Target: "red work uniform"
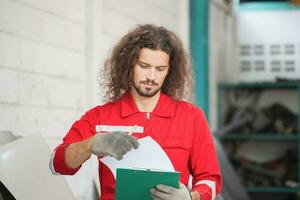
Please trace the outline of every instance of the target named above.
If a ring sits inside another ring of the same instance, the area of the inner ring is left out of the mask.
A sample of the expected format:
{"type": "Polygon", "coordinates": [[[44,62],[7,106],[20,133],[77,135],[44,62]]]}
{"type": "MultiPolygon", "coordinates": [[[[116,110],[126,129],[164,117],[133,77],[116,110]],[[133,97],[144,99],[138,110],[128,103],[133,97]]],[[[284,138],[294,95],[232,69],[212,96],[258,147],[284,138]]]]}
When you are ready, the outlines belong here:
{"type": "MultiPolygon", "coordinates": [[[[139,111],[130,93],[129,91],[119,99],[94,108],[84,114],[81,119],[75,122],[68,133],[63,139],[63,143],[56,148],[52,155],[52,169],[54,173],[72,175],[76,173],[80,167],[73,169],[69,168],[66,164],[64,155],[67,145],[73,143],[78,142],[91,137],[100,131],[118,131],[131,132],[135,127],[135,131],[132,135],[137,138],[142,138],[146,136],[151,136],[164,150],[170,159],[176,171],[180,171],[180,181],[187,186],[191,174],[192,176],[192,190],[198,191],[201,195],[203,200],[213,200],[219,193],[221,189],[221,176],[217,159],[214,145],[210,131],[203,111],[191,104],[184,101],[178,101],[173,99],[166,95],[161,93],[159,100],[153,112],[149,113],[139,111]]],[[[110,170],[103,164],[99,160],[99,176],[101,188],[101,200],[114,200],[115,180],[110,170]]]]}

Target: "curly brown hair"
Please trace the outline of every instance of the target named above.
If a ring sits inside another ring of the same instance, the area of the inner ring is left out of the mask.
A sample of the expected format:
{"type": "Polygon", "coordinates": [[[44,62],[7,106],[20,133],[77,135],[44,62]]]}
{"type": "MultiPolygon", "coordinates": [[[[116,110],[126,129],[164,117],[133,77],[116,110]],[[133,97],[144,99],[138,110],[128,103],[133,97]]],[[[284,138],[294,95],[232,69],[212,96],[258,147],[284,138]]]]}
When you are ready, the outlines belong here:
{"type": "Polygon", "coordinates": [[[140,50],[144,48],[148,48],[154,50],[161,50],[167,53],[170,58],[169,65],[170,67],[169,72],[165,79],[161,89],[163,93],[167,94],[173,98],[178,100],[183,98],[185,84],[188,77],[188,66],[190,62],[188,62],[188,57],[183,47],[181,40],[172,32],[163,27],[156,26],[149,24],[144,25],[139,25],[125,35],[118,43],[113,50],[111,57],[106,60],[103,73],[105,80],[104,80],[108,88],[105,95],[105,99],[108,101],[115,101],[120,97],[128,90],[129,90],[132,84],[132,75],[133,67],[138,61],[140,50]]]}

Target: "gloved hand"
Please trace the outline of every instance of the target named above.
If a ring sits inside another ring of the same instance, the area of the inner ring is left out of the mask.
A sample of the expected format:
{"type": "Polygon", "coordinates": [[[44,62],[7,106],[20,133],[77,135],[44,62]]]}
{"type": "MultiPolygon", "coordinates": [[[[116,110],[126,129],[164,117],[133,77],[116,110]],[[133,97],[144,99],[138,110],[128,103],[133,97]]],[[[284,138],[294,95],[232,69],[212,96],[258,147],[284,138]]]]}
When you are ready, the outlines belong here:
{"type": "Polygon", "coordinates": [[[133,137],[123,132],[112,132],[110,133],[104,133],[106,134],[101,133],[97,133],[92,140],[91,150],[93,154],[97,155],[98,156],[105,156],[109,155],[114,157],[118,160],[122,159],[124,154],[125,154],[133,148],[137,149],[139,145],[138,141],[133,137]]]}
{"type": "Polygon", "coordinates": [[[157,185],[156,188],[152,188],[151,191],[151,195],[153,199],[154,200],[192,200],[190,193],[190,192],[186,187],[184,184],[180,183],[179,188],[179,189],[172,187],[164,185],[157,185]]]}

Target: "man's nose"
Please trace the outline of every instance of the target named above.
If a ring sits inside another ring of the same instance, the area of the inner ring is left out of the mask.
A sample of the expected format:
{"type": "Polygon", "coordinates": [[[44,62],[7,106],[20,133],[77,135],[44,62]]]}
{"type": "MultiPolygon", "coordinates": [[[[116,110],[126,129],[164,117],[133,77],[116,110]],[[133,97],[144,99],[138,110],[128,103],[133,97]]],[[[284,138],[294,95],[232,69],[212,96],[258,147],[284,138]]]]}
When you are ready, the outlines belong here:
{"type": "Polygon", "coordinates": [[[156,74],[154,73],[156,73],[154,68],[150,67],[152,68],[148,69],[147,75],[147,79],[151,80],[155,80],[156,74]]]}

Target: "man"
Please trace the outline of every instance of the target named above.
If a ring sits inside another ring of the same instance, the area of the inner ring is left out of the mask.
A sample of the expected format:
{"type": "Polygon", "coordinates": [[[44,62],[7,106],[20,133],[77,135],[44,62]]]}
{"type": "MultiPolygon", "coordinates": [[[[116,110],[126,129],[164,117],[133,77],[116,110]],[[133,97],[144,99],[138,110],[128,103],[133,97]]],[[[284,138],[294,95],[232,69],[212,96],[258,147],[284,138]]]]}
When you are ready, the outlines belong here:
{"type": "MultiPolygon", "coordinates": [[[[143,25],[137,27],[122,38],[113,50],[112,55],[105,65],[108,90],[106,96],[109,102],[101,106],[97,106],[89,111],[79,120],[75,122],[61,144],[55,149],[50,164],[54,173],[74,175],[84,162],[93,154],[100,157],[108,155],[120,160],[124,154],[134,148],[138,148],[138,138],[150,136],[159,143],[170,159],[176,171],[181,172],[179,189],[174,188],[163,185],[159,185],[150,190],[153,200],[209,200],[214,199],[221,189],[221,177],[215,149],[205,116],[202,110],[195,106],[182,100],[184,86],[187,75],[187,58],[181,42],[175,34],[162,27],[151,25],[143,25]],[[188,183],[191,174],[193,178],[191,192],[185,187],[188,183]]],[[[109,200],[114,199],[115,181],[113,175],[105,165],[99,162],[99,177],[101,184],[101,200],[109,200]]]]}

